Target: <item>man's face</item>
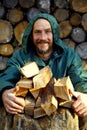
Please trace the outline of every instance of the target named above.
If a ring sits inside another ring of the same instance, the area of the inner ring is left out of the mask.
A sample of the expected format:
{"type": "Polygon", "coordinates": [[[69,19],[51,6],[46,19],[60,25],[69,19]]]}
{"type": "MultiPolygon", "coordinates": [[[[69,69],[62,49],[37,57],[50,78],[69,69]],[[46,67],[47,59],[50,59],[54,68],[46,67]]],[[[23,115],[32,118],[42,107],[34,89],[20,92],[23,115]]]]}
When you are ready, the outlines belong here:
{"type": "Polygon", "coordinates": [[[33,41],[36,48],[37,53],[42,54],[50,54],[52,52],[53,48],[53,36],[51,26],[49,22],[47,20],[43,19],[39,19],[34,23],[33,32],[33,41]]]}

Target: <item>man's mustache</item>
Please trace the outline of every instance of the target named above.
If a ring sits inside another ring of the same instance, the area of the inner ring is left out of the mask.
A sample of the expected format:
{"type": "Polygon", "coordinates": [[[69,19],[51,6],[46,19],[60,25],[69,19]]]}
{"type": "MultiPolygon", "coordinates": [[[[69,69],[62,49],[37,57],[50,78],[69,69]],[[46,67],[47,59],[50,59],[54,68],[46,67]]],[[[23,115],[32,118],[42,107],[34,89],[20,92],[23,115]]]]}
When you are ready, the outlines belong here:
{"type": "Polygon", "coordinates": [[[45,40],[40,40],[36,42],[38,43],[37,44],[45,43],[49,44],[49,41],[45,40]]]}

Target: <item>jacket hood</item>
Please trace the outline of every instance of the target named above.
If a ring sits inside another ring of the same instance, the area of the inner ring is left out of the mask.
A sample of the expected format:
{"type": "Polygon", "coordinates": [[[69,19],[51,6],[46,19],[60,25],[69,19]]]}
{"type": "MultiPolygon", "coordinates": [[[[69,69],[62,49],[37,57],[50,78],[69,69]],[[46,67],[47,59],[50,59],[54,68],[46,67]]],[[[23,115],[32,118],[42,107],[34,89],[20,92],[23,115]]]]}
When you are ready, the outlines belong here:
{"type": "Polygon", "coordinates": [[[53,32],[54,44],[58,45],[56,46],[61,46],[59,47],[63,49],[64,47],[64,45],[61,39],[60,38],[60,31],[58,23],[55,17],[47,13],[40,13],[38,14],[30,20],[28,25],[26,29],[25,30],[22,41],[22,45],[24,52],[26,52],[30,49],[32,48],[30,47],[35,47],[33,45],[33,41],[32,43],[30,36],[32,32],[33,26],[36,20],[42,18],[48,20],[48,21],[50,24],[53,32]]]}

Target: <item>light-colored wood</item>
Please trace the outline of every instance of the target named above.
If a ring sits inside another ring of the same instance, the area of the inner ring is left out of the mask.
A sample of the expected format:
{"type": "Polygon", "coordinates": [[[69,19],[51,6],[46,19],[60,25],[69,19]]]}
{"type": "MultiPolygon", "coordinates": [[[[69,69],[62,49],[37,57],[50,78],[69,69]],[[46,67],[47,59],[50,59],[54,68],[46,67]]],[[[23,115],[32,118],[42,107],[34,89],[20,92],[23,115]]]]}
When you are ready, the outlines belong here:
{"type": "Polygon", "coordinates": [[[85,13],[84,15],[83,13],[81,24],[86,32],[87,32],[87,13],[85,13]]]}
{"type": "Polygon", "coordinates": [[[12,39],[13,35],[13,28],[11,24],[9,24],[11,23],[5,20],[0,20],[0,43],[7,43],[12,39]]]}
{"type": "Polygon", "coordinates": [[[34,110],[34,118],[38,118],[41,117],[46,116],[46,114],[44,110],[40,107],[36,108],[34,110]]]}
{"type": "Polygon", "coordinates": [[[27,21],[23,21],[21,22],[14,27],[14,35],[19,44],[22,44],[22,40],[24,32],[28,24],[28,22],[27,21]]]}
{"type": "Polygon", "coordinates": [[[41,106],[48,116],[49,116],[58,109],[58,103],[57,99],[53,96],[48,97],[51,98],[45,101],[47,102],[41,103],[41,106]]]}
{"type": "Polygon", "coordinates": [[[49,66],[48,66],[44,67],[44,68],[40,70],[39,74],[34,77],[33,80],[34,88],[42,88],[46,87],[47,84],[50,80],[52,76],[52,74],[51,70],[49,66]]]}
{"type": "Polygon", "coordinates": [[[7,19],[13,24],[17,24],[19,22],[23,19],[23,13],[20,9],[14,8],[12,9],[10,9],[7,14],[7,19]]]}
{"type": "Polygon", "coordinates": [[[35,99],[37,98],[39,94],[40,88],[33,88],[29,89],[29,90],[35,99]]]}
{"type": "Polygon", "coordinates": [[[20,87],[21,86],[16,86],[14,92],[14,93],[16,96],[20,96],[25,97],[26,96],[28,92],[28,88],[20,87]]]}
{"type": "Polygon", "coordinates": [[[60,24],[60,36],[61,38],[65,38],[68,37],[72,30],[72,27],[69,21],[69,20],[64,21],[60,22],[59,26],[60,24]]]}
{"type": "Polygon", "coordinates": [[[20,69],[21,73],[27,78],[30,78],[38,74],[39,73],[39,69],[36,63],[37,62],[29,62],[26,64],[21,68],[20,69]]]}
{"type": "Polygon", "coordinates": [[[30,89],[34,86],[33,85],[32,79],[31,79],[24,78],[20,80],[15,84],[18,86],[23,87],[21,88],[26,88],[30,89]]]}
{"type": "Polygon", "coordinates": [[[70,18],[70,22],[73,26],[77,26],[80,25],[81,21],[81,15],[78,13],[73,13],[70,18]]]}
{"type": "Polygon", "coordinates": [[[59,22],[65,21],[65,20],[69,18],[69,11],[66,9],[56,9],[54,13],[54,15],[59,22]]]}
{"type": "Polygon", "coordinates": [[[72,95],[74,91],[74,88],[70,79],[69,76],[68,77],[60,78],[58,79],[54,85],[54,88],[55,96],[65,100],[71,100],[73,95],[72,95]]]}
{"type": "Polygon", "coordinates": [[[12,45],[8,43],[9,44],[0,44],[0,54],[3,56],[11,56],[12,55],[14,50],[12,45]]]}
{"type": "Polygon", "coordinates": [[[78,0],[80,1],[76,0],[72,0],[70,1],[71,3],[71,7],[72,7],[74,11],[78,12],[83,13],[87,12],[87,0],[78,0]]]}
{"type": "Polygon", "coordinates": [[[34,99],[30,97],[26,97],[25,100],[25,114],[29,115],[34,116],[34,113],[35,101],[34,99]]]}

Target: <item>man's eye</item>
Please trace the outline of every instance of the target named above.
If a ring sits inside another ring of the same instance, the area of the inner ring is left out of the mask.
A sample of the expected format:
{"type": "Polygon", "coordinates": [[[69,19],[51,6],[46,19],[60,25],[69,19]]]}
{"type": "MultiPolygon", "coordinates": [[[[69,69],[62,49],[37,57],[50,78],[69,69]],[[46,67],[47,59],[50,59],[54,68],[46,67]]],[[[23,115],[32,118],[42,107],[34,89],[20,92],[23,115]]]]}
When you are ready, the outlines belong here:
{"type": "Polygon", "coordinates": [[[46,33],[52,33],[52,31],[51,30],[47,30],[46,33]]]}
{"type": "Polygon", "coordinates": [[[37,31],[34,33],[39,34],[40,34],[40,31],[37,31]]]}

